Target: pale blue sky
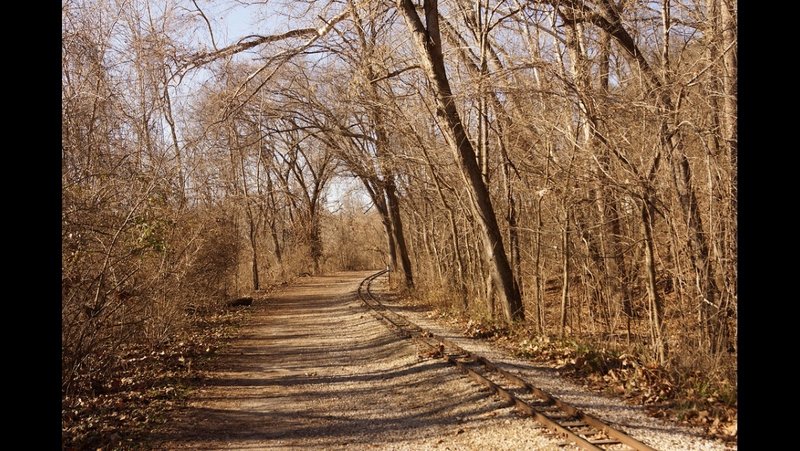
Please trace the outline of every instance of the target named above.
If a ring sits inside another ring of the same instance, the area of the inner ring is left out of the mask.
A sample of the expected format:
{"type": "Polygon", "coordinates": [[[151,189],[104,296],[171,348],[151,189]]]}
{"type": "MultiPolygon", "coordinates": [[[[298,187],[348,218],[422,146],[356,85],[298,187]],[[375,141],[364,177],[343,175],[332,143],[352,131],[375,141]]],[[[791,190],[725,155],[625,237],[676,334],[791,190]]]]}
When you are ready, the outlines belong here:
{"type": "MultiPolygon", "coordinates": [[[[197,0],[198,5],[211,23],[215,41],[218,48],[222,48],[237,42],[242,38],[249,35],[267,35],[281,33],[293,28],[309,26],[306,20],[294,20],[286,14],[276,12],[284,9],[280,3],[272,1],[267,4],[247,5],[234,0],[217,1],[211,0],[197,0]]],[[[352,178],[335,177],[334,181],[329,185],[326,207],[330,210],[336,210],[348,193],[354,190],[358,193],[355,198],[365,205],[370,202],[359,181],[352,178]]],[[[201,24],[196,30],[196,39],[211,50],[211,39],[206,26],[202,19],[198,17],[201,24]]],[[[196,74],[197,78],[190,76],[191,80],[185,80],[179,90],[190,91],[209,74],[207,72],[203,74],[196,74]]],[[[247,52],[237,58],[248,58],[247,52]]],[[[189,8],[194,8],[191,2],[187,2],[189,8]]],[[[256,55],[255,51],[249,54],[256,55]]],[[[184,95],[190,94],[185,91],[184,95]]]]}
{"type": "MultiPolygon", "coordinates": [[[[222,47],[235,43],[243,37],[254,34],[267,35],[285,31],[293,26],[288,18],[278,12],[280,6],[273,6],[269,1],[267,5],[260,4],[250,5],[235,1],[207,1],[196,1],[211,23],[217,46],[222,47]]],[[[205,34],[204,39],[210,44],[208,33],[204,28],[205,34]]]]}

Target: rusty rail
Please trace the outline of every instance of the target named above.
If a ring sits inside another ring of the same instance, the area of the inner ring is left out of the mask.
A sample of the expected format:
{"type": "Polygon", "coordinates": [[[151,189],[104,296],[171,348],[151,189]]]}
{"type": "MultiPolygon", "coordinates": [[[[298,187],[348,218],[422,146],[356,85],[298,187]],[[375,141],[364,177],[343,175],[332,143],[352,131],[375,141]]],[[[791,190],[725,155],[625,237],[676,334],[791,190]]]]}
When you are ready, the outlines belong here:
{"type": "Polygon", "coordinates": [[[653,448],[617,429],[612,427],[598,418],[581,411],[533,385],[521,377],[500,368],[485,358],[467,351],[451,341],[422,328],[387,307],[375,298],[371,292],[371,283],[389,270],[383,270],[364,279],[358,287],[358,294],[363,303],[373,311],[380,320],[404,338],[410,338],[426,346],[438,351],[442,358],[476,382],[486,387],[495,394],[523,413],[532,417],[546,428],[586,450],[629,449],[640,451],[655,451],[653,448]],[[489,377],[489,375],[496,375],[517,385],[536,398],[535,402],[525,401],[489,377]],[[485,371],[479,372],[472,366],[478,366],[485,371]]]}

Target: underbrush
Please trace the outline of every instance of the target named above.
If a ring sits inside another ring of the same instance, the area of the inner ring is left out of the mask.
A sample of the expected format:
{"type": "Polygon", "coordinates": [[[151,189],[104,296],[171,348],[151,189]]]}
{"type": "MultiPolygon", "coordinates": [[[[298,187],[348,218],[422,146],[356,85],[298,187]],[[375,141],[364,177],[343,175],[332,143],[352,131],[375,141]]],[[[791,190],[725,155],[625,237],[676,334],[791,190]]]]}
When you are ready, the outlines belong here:
{"type": "Polygon", "coordinates": [[[189,325],[167,341],[155,346],[141,344],[124,346],[105,358],[113,360],[109,378],[94,378],[87,375],[79,378],[72,393],[62,398],[62,448],[68,450],[91,449],[136,449],[147,432],[155,426],[166,422],[170,413],[184,402],[187,389],[200,378],[214,356],[233,335],[244,314],[243,310],[194,315],[189,325]]]}
{"type": "Polygon", "coordinates": [[[721,371],[705,371],[691,370],[675,362],[666,367],[647,362],[641,355],[645,352],[620,345],[614,347],[599,345],[594,342],[574,338],[563,340],[538,337],[510,340],[510,348],[518,356],[534,360],[552,363],[563,374],[593,389],[620,396],[635,404],[648,406],[648,412],[657,417],[667,417],[689,425],[703,427],[709,435],[725,440],[735,440],[737,433],[737,407],[736,388],[721,371]]]}
{"type": "Polygon", "coordinates": [[[587,335],[572,334],[563,339],[551,334],[539,334],[529,322],[508,327],[504,322],[492,319],[478,307],[469,313],[458,307],[453,297],[444,292],[435,291],[430,295],[418,292],[403,301],[433,308],[432,316],[460,330],[469,338],[490,340],[518,357],[546,364],[555,368],[563,375],[591,389],[622,397],[631,403],[645,406],[651,415],[674,420],[688,425],[702,427],[708,435],[726,441],[735,441],[738,433],[737,424],[738,412],[735,357],[726,356],[713,360],[707,356],[693,355],[688,349],[674,354],[668,366],[653,364],[649,358],[649,349],[640,345],[617,342],[587,335]]]}

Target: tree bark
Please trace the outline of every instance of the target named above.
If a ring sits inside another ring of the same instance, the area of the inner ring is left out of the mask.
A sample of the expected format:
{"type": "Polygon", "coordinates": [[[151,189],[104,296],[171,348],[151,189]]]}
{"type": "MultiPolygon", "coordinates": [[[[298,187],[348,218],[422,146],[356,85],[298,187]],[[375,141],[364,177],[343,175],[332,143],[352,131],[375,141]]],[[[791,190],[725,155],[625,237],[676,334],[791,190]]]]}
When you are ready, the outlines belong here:
{"type": "Polygon", "coordinates": [[[259,290],[260,286],[259,274],[258,259],[257,237],[256,236],[257,232],[252,220],[250,218],[249,231],[249,236],[251,245],[252,255],[252,270],[253,290],[259,290]]]}
{"type": "Polygon", "coordinates": [[[424,6],[427,29],[422,23],[411,0],[398,0],[398,7],[403,15],[416,47],[420,61],[428,78],[431,82],[437,102],[437,114],[445,124],[442,129],[457,159],[471,197],[471,206],[480,226],[484,252],[489,264],[492,278],[497,286],[506,321],[511,322],[524,319],[524,312],[518,288],[516,286],[511,268],[503,246],[502,238],[486,184],[483,182],[481,170],[476,161],[475,152],[466,134],[462,121],[456,108],[445,69],[438,22],[438,2],[434,0],[425,0],[424,6]]]}
{"type": "MultiPolygon", "coordinates": [[[[373,64],[373,57],[375,50],[375,41],[367,38],[365,31],[364,24],[354,1],[349,0],[349,11],[356,26],[355,30],[359,40],[362,59],[362,68],[366,78],[364,85],[373,102],[367,109],[375,132],[375,151],[379,166],[383,176],[383,190],[385,195],[387,211],[391,226],[387,233],[391,232],[390,245],[390,252],[394,252],[393,260],[396,264],[399,261],[402,272],[402,279],[401,283],[404,289],[414,289],[414,281],[412,268],[405,239],[393,167],[387,158],[390,154],[389,134],[382,110],[382,97],[376,86],[376,70],[373,64]]],[[[373,16],[367,20],[374,20],[373,16]]]]}
{"type": "Polygon", "coordinates": [[[564,205],[564,226],[562,230],[562,286],[561,301],[560,324],[560,332],[562,339],[565,335],[567,318],[569,303],[570,275],[570,247],[569,243],[570,223],[569,207],[564,205]]]}
{"type": "Polygon", "coordinates": [[[665,337],[666,333],[664,327],[664,309],[661,297],[659,296],[656,285],[656,272],[654,254],[652,203],[647,194],[644,195],[640,212],[642,221],[643,239],[645,247],[644,252],[644,265],[649,308],[651,337],[652,344],[658,363],[664,365],[667,361],[668,350],[665,337]]]}
{"type": "MultiPolygon", "coordinates": [[[[738,111],[737,64],[737,19],[736,2],[732,0],[722,0],[722,20],[723,48],[726,52],[723,57],[724,66],[723,89],[724,96],[722,122],[725,143],[729,153],[731,176],[729,194],[730,198],[729,229],[730,235],[727,240],[730,245],[727,253],[729,262],[735,262],[738,254],[738,247],[737,243],[738,227],[737,221],[738,215],[738,134],[737,123],[738,111]]],[[[731,295],[725,298],[726,302],[720,305],[723,314],[724,340],[729,342],[722,345],[731,350],[734,346],[730,341],[727,325],[729,318],[735,315],[737,305],[736,298],[738,278],[736,264],[727,264],[726,279],[731,295]]]]}
{"type": "Polygon", "coordinates": [[[394,175],[390,173],[384,182],[384,188],[387,202],[387,206],[392,228],[393,239],[396,249],[397,257],[401,265],[403,276],[403,285],[405,289],[414,289],[413,273],[404,234],[398,199],[394,182],[394,175]]]}
{"type": "Polygon", "coordinates": [[[536,197],[536,223],[534,249],[534,259],[533,263],[534,269],[534,280],[536,288],[536,309],[537,327],[539,334],[544,334],[545,330],[544,309],[544,299],[543,263],[541,254],[543,225],[542,216],[542,205],[543,196],[541,195],[536,197]]]}

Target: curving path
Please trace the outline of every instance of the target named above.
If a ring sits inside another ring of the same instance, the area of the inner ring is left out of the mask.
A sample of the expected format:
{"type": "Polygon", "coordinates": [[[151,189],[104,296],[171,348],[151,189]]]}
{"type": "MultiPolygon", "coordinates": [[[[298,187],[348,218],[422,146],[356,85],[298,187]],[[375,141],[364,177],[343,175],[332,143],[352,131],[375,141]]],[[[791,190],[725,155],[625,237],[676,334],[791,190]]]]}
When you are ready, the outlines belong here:
{"type": "Polygon", "coordinates": [[[219,358],[216,370],[192,393],[188,407],[163,430],[154,437],[160,449],[470,449],[490,450],[513,449],[564,449],[552,435],[545,434],[532,419],[519,416],[486,390],[470,381],[444,362],[420,356],[412,341],[399,339],[368,312],[354,295],[359,282],[372,272],[350,272],[304,279],[265,300],[256,301],[241,334],[219,358]]]}

